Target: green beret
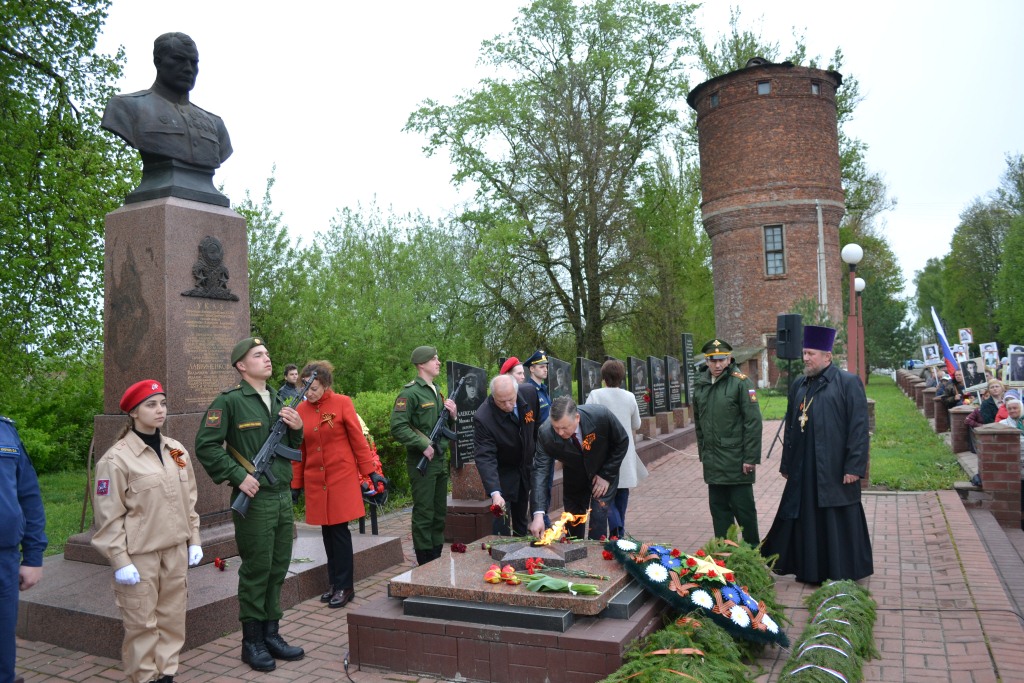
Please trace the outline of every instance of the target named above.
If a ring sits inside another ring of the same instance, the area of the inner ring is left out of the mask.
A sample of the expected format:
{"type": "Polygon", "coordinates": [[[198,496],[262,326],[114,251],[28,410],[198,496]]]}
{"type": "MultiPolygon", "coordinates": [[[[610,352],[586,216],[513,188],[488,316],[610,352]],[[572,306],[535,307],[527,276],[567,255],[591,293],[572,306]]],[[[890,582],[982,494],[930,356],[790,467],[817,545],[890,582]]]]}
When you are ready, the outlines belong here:
{"type": "Polygon", "coordinates": [[[260,338],[254,337],[249,337],[238,342],[233,348],[231,354],[231,365],[233,366],[244,357],[249,350],[257,346],[264,345],[264,341],[260,338]]]}
{"type": "Polygon", "coordinates": [[[411,359],[412,364],[416,365],[428,362],[438,355],[437,349],[435,347],[427,346],[419,346],[412,352],[411,359]]]}
{"type": "Polygon", "coordinates": [[[715,338],[714,340],[707,342],[702,348],[702,353],[706,356],[725,356],[731,354],[733,347],[728,343],[715,338]]]}

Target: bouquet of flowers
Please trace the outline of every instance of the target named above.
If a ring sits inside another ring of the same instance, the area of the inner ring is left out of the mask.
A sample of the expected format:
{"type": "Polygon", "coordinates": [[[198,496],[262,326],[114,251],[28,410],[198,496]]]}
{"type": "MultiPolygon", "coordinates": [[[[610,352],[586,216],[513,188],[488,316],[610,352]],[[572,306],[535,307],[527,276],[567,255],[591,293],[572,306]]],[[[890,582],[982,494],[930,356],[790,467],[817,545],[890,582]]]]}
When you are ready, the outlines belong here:
{"type": "Polygon", "coordinates": [[[643,543],[630,539],[608,540],[604,549],[647,589],[683,613],[698,611],[707,615],[734,636],[757,642],[778,644],[789,647],[788,637],[769,614],[764,602],[755,600],[738,581],[733,571],[727,567],[724,560],[711,557],[702,549],[692,555],[660,545],[643,543]]]}

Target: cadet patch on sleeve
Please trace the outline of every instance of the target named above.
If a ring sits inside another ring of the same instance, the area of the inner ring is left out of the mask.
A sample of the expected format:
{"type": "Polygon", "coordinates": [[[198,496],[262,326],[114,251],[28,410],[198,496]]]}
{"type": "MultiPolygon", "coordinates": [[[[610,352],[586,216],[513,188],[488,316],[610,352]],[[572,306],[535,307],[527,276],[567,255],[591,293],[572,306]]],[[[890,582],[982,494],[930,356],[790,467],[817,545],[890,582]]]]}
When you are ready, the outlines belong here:
{"type": "Polygon", "coordinates": [[[109,491],[109,479],[98,479],[96,485],[96,496],[104,496],[108,495],[109,491]]]}
{"type": "Polygon", "coordinates": [[[239,423],[237,427],[239,431],[261,427],[264,424],[260,421],[251,421],[247,422],[239,423]]]}
{"type": "Polygon", "coordinates": [[[205,422],[205,427],[216,428],[220,427],[221,423],[222,409],[209,409],[207,415],[205,422]]]}
{"type": "Polygon", "coordinates": [[[396,400],[394,407],[394,411],[398,412],[402,412],[406,411],[407,407],[407,398],[403,396],[399,396],[396,400]]]}
{"type": "Polygon", "coordinates": [[[750,401],[756,403],[757,399],[756,390],[752,389],[748,389],[748,393],[750,401]]]}

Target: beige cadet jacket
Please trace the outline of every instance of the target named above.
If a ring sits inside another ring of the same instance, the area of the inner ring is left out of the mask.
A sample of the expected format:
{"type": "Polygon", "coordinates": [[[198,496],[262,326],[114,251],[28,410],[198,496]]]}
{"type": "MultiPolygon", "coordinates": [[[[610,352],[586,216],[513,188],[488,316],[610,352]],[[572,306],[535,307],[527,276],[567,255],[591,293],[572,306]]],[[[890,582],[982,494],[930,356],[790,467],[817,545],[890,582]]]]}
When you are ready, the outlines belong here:
{"type": "Polygon", "coordinates": [[[179,544],[200,545],[199,517],[195,510],[197,491],[192,460],[180,442],[161,436],[163,462],[134,432],[130,432],[112,446],[97,463],[93,504],[97,530],[91,542],[107,559],[115,570],[134,563],[131,556],[169,548],[179,544]]]}

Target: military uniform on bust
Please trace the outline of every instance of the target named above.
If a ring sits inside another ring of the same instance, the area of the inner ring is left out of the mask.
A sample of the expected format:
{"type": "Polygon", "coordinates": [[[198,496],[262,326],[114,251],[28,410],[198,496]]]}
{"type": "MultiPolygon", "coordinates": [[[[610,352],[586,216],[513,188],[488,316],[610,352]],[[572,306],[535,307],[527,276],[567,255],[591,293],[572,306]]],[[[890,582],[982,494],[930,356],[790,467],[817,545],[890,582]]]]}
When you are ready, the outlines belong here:
{"type": "Polygon", "coordinates": [[[417,368],[417,378],[403,386],[393,406],[390,422],[392,436],[407,448],[407,467],[413,496],[412,527],[412,538],[418,564],[422,565],[440,556],[444,545],[444,531],[447,508],[448,465],[445,455],[448,450],[448,439],[440,437],[436,452],[428,437],[442,411],[446,409],[454,416],[455,404],[450,399],[446,400],[434,382],[440,371],[440,364],[435,347],[421,346],[412,351],[411,361],[417,368]],[[421,474],[416,467],[424,456],[430,458],[425,472],[421,474]]]}
{"type": "Polygon", "coordinates": [[[761,462],[762,421],[755,388],[747,376],[739,371],[731,354],[733,349],[727,342],[715,338],[701,348],[708,364],[697,372],[694,390],[695,425],[699,455],[703,468],[703,476],[709,490],[709,505],[716,537],[725,537],[734,519],[742,529],[743,540],[756,547],[760,540],[753,490],[756,466],[761,462]]]}
{"type": "Polygon", "coordinates": [[[236,540],[241,560],[238,590],[239,618],[243,626],[242,660],[257,670],[268,671],[276,667],[273,659],[296,660],[305,656],[301,648],[289,646],[279,635],[279,621],[283,615],[280,603],[281,589],[290,563],[294,528],[290,483],[293,475],[290,461],[276,457],[270,467],[277,483],[261,480],[254,487],[251,461],[266,440],[279,416],[289,425],[287,440],[289,447],[299,449],[303,434],[301,419],[265,382],[273,374],[269,356],[261,338],[246,338],[233,347],[231,363],[242,375],[241,381],[216,397],[205,414],[196,437],[196,455],[215,484],[228,481],[233,488],[233,497],[240,492],[256,491],[246,517],[233,513],[236,540]]]}

